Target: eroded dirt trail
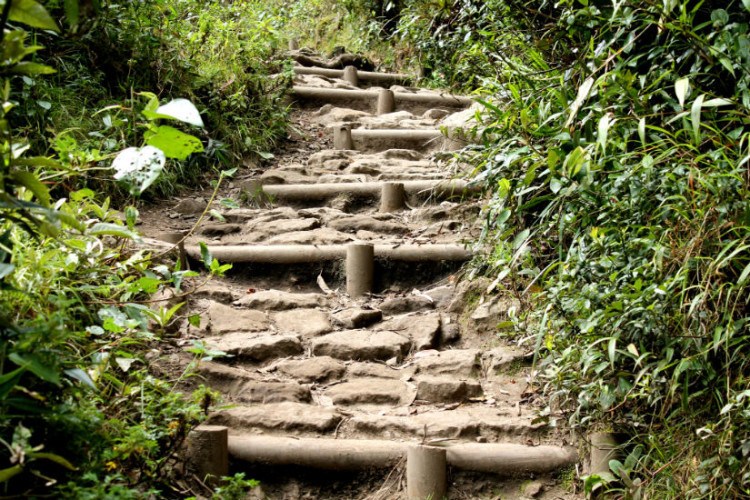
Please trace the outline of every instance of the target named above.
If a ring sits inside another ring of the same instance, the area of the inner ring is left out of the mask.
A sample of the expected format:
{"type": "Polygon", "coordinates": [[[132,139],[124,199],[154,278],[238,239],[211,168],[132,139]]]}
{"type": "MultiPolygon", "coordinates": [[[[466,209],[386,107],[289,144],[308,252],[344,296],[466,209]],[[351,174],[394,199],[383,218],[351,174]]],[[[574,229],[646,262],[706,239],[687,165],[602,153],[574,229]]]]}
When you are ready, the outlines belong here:
{"type": "MultiPolygon", "coordinates": [[[[481,201],[463,182],[453,182],[465,167],[451,161],[449,150],[458,144],[441,136],[438,127],[460,127],[473,112],[464,110],[465,101],[441,100],[437,93],[394,86],[396,111],[377,115],[379,87],[360,95],[326,94],[321,88],[357,92],[349,81],[318,75],[297,75],[297,104],[289,140],[269,168],[248,169],[225,193],[243,205],[230,210],[215,202],[225,221],[204,221],[186,242],[189,252],[202,240],[220,260],[235,262],[231,274],[195,290],[188,307],[203,317],[200,327],[181,326],[180,343],[186,348],[199,338],[208,348],[232,355],[199,364],[200,381],[221,392],[231,407],[211,415],[209,423],[229,427],[231,468],[262,481],[260,496],[271,498],[406,498],[405,453],[408,443],[421,443],[448,449],[449,498],[573,498],[563,485],[577,457],[563,437],[542,423],[536,423],[535,393],[526,381],[531,362],[527,352],[500,342],[494,332],[515,302],[509,298],[485,298],[486,281],[459,282],[460,270],[481,227],[478,217],[481,201]],[[347,294],[347,247],[354,243],[373,244],[371,292],[357,298],[347,294]],[[403,184],[403,207],[380,206],[383,183],[403,184]],[[352,128],[350,149],[333,149],[334,131],[352,128]],[[479,458],[477,463],[460,457],[463,452],[479,458]]],[[[193,196],[165,211],[144,213],[147,236],[188,229],[205,207],[205,197],[193,196]]],[[[191,360],[189,353],[174,353],[167,361],[181,367],[191,360]]]]}

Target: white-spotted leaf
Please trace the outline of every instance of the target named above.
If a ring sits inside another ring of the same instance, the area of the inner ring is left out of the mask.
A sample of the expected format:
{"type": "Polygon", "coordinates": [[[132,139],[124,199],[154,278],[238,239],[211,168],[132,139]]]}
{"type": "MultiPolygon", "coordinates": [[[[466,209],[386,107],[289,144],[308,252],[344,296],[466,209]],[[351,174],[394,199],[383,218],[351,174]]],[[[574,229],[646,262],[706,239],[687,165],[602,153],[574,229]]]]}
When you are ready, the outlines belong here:
{"type": "Polygon", "coordinates": [[[131,193],[136,194],[140,194],[152,184],[159,176],[163,169],[166,159],[164,154],[159,148],[148,145],[141,148],[131,147],[120,152],[111,165],[115,170],[114,178],[130,185],[131,193]]]}

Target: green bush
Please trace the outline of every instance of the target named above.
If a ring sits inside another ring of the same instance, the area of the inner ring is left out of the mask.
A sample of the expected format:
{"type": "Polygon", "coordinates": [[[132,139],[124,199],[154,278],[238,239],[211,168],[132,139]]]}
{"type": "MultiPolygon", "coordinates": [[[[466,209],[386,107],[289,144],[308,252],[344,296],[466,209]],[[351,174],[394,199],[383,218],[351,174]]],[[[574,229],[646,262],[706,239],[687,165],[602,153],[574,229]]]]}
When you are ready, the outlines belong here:
{"type": "Polygon", "coordinates": [[[621,495],[684,498],[731,498],[750,495],[749,369],[745,353],[750,347],[747,282],[750,277],[750,185],[747,172],[750,155],[749,109],[750,6],[747,2],[517,1],[480,2],[440,1],[441,10],[429,11],[434,2],[413,1],[414,24],[402,24],[402,33],[412,34],[435,71],[447,81],[479,81],[492,96],[485,102],[487,125],[478,131],[483,143],[464,153],[477,165],[473,177],[491,192],[483,241],[494,249],[477,270],[498,278],[497,284],[527,295],[526,311],[517,320],[519,331],[539,352],[538,366],[550,404],[545,413],[550,422],[565,419],[578,429],[620,430],[627,436],[628,464],[612,462],[612,473],[586,480],[587,490],[607,484],[621,495]],[[463,71],[476,73],[474,80],[459,76],[463,71]],[[468,49],[476,41],[478,58],[468,49]]]}

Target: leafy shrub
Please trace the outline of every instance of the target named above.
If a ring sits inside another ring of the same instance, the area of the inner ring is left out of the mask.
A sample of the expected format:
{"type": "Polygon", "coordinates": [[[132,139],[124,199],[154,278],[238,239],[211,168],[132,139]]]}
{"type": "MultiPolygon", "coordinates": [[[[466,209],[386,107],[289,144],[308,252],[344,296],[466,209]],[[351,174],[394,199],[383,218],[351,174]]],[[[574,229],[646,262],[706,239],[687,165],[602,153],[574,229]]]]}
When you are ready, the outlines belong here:
{"type": "Polygon", "coordinates": [[[553,421],[565,418],[577,428],[624,431],[633,454],[626,469],[616,463],[613,472],[630,483],[630,494],[698,498],[739,497],[750,493],[747,348],[749,311],[747,285],[750,274],[750,185],[747,174],[750,142],[747,126],[750,5],[746,2],[687,2],[503,1],[484,11],[485,2],[439,1],[439,5],[421,0],[410,4],[412,25],[402,24],[402,34],[413,35],[420,48],[450,84],[461,71],[474,71],[492,97],[485,102],[487,124],[480,129],[482,144],[464,153],[476,163],[474,177],[491,191],[483,241],[494,249],[476,272],[486,272],[527,297],[527,311],[518,321],[519,330],[540,354],[539,368],[550,403],[546,416],[553,421]],[[477,59],[469,58],[471,41],[477,40],[477,59]]]}

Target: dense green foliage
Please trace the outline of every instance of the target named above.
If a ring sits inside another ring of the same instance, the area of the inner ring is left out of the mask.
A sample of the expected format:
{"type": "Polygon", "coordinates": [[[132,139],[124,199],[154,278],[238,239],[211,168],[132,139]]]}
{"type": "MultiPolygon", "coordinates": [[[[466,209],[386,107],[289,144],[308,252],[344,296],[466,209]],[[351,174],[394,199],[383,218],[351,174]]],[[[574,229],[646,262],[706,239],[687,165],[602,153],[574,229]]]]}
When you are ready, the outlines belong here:
{"type": "MultiPolygon", "coordinates": [[[[496,278],[495,289],[525,298],[512,332],[538,352],[539,381],[551,403],[543,415],[553,423],[562,419],[580,430],[615,430],[624,433],[626,460],[612,462],[612,474],[586,478],[586,489],[604,486],[623,498],[730,498],[750,495],[750,369],[747,365],[750,263],[750,43],[750,2],[542,0],[368,0],[283,2],[170,0],[88,2],[48,1],[53,17],[18,6],[37,6],[30,0],[3,2],[2,73],[0,215],[0,484],[9,495],[37,492],[84,498],[139,498],[159,489],[162,496],[180,496],[170,489],[173,452],[214,398],[205,390],[184,398],[150,372],[146,352],[167,338],[180,303],[151,302],[154,293],[180,292],[186,273],[131,247],[136,210],[124,202],[120,217],[99,192],[114,193],[123,201],[157,178],[153,192],[166,195],[182,184],[198,184],[244,154],[265,157],[284,131],[286,110],[281,101],[290,76],[274,57],[288,35],[328,52],[338,45],[373,56],[379,63],[410,69],[423,65],[429,83],[484,93],[484,124],[476,130],[480,143],[463,152],[476,167],[473,178],[489,188],[482,244],[492,251],[474,270],[496,278]],[[146,177],[124,177],[125,189],[115,190],[113,160],[127,147],[132,155],[160,145],[165,158],[146,177]],[[168,115],[177,97],[196,105],[205,127],[168,115]],[[170,150],[161,138],[187,136],[190,150],[170,150]]],[[[222,491],[234,494],[248,484],[239,477],[222,491]]],[[[224,269],[206,255],[208,268],[220,273],[224,269]]],[[[211,356],[197,345],[195,357],[211,356]]]]}
{"type": "MultiPolygon", "coordinates": [[[[63,34],[38,33],[37,38],[47,49],[41,53],[43,60],[56,69],[56,73],[44,79],[24,79],[22,89],[25,109],[17,125],[33,136],[32,147],[40,154],[56,153],[81,175],[77,185],[108,191],[112,187],[101,181],[88,167],[105,165],[111,154],[140,141],[139,112],[147,101],[138,93],[150,91],[163,100],[178,97],[188,99],[196,105],[205,119],[207,132],[202,133],[205,150],[187,160],[172,161],[153,190],[152,195],[172,194],[181,186],[194,186],[206,181],[205,174],[216,174],[218,165],[226,166],[245,156],[266,156],[286,130],[286,105],[283,101],[291,77],[274,58],[279,42],[277,29],[279,20],[267,14],[264,2],[246,1],[228,4],[218,1],[177,0],[173,1],[149,0],[140,2],[107,2],[66,24],[63,34]],[[283,76],[270,78],[276,71],[283,76]]],[[[63,8],[51,11],[63,17],[63,8]]]]}
{"type": "MultiPolygon", "coordinates": [[[[191,394],[180,394],[179,383],[192,375],[194,363],[168,381],[157,377],[151,353],[163,348],[180,322],[196,323],[198,318],[183,316],[184,281],[198,277],[163,257],[139,248],[135,228],[138,212],[131,202],[153,183],[157,193],[172,193],[177,185],[200,185],[213,172],[216,189],[227,173],[219,170],[242,155],[265,156],[286,128],[286,109],[281,100],[290,80],[286,74],[272,80],[268,73],[283,70],[283,64],[271,61],[277,39],[261,2],[105,2],[49,1],[48,10],[34,0],[0,2],[0,48],[4,53],[0,71],[3,104],[0,114],[0,453],[0,490],[3,497],[121,498],[186,497],[194,486],[183,479],[176,454],[188,433],[216,402],[216,395],[202,387],[191,394]],[[111,206],[108,192],[122,202],[117,211],[111,206]]],[[[236,498],[256,483],[237,476],[218,486],[213,498],[236,498]]],[[[220,274],[228,269],[206,254],[203,259],[210,274],[220,274]]],[[[190,349],[196,361],[216,355],[198,343],[190,349]]]]}
{"type": "Polygon", "coordinates": [[[527,310],[517,318],[518,331],[538,349],[540,375],[551,402],[546,417],[553,421],[563,417],[580,429],[614,430],[625,433],[629,461],[611,463],[613,475],[587,478],[587,490],[608,481],[624,497],[721,498],[750,495],[750,369],[746,354],[750,348],[748,281],[750,277],[750,131],[748,127],[750,100],[750,2],[520,1],[418,1],[412,1],[401,22],[401,34],[421,52],[434,77],[450,84],[467,83],[488,92],[480,146],[466,153],[476,164],[475,179],[492,189],[483,241],[494,249],[480,270],[498,278],[498,288],[527,296],[527,310]]]}

